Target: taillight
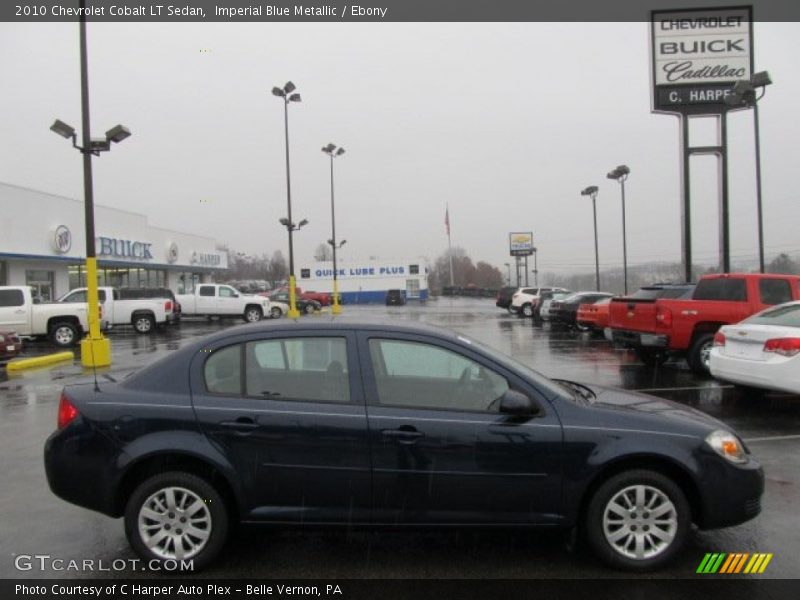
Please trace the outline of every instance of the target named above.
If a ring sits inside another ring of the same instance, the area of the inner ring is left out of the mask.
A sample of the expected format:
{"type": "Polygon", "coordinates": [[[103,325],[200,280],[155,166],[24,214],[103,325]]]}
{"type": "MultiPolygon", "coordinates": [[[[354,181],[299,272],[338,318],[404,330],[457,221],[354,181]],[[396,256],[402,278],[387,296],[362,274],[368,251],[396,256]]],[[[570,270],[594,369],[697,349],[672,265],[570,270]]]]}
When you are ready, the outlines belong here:
{"type": "Polygon", "coordinates": [[[714,336],[713,341],[713,345],[716,346],[725,346],[726,342],[726,338],[724,334],[721,332],[717,332],[714,336]]]}
{"type": "Polygon", "coordinates": [[[665,328],[671,328],[673,321],[673,315],[671,310],[667,308],[663,307],[658,307],[657,309],[656,318],[657,326],[665,328]]]}
{"type": "Polygon", "coordinates": [[[780,355],[788,357],[794,356],[800,353],[800,338],[775,338],[766,341],[763,350],[765,352],[773,352],[780,355]]]}
{"type": "Polygon", "coordinates": [[[57,425],[58,429],[62,429],[71,423],[79,414],[77,409],[69,400],[66,394],[63,391],[60,397],[58,410],[57,425]]]}
{"type": "Polygon", "coordinates": [[[164,307],[166,312],[172,312],[172,302],[168,300],[164,302],[166,303],[165,304],[164,307]]]}

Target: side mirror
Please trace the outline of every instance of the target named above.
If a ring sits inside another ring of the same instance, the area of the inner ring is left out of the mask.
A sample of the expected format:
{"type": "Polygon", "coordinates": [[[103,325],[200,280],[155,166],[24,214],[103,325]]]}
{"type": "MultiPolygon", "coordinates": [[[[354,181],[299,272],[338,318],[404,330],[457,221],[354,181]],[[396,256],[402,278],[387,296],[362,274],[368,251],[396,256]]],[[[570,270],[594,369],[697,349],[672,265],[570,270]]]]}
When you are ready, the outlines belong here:
{"type": "Polygon", "coordinates": [[[542,412],[540,405],[536,401],[524,394],[515,390],[510,389],[505,392],[500,401],[499,412],[503,414],[535,416],[542,412]]]}

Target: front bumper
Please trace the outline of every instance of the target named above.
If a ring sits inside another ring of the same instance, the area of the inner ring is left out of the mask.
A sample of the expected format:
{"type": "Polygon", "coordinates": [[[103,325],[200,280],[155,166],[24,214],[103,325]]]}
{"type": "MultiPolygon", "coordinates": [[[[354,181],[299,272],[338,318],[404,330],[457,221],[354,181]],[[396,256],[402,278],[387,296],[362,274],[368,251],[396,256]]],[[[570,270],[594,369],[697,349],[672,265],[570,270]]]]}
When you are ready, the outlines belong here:
{"type": "Polygon", "coordinates": [[[625,347],[643,347],[668,348],[669,344],[669,336],[661,334],[656,334],[625,330],[613,329],[611,335],[614,343],[625,347]]]}
{"type": "Polygon", "coordinates": [[[702,511],[697,520],[698,527],[702,529],[712,529],[732,526],[751,520],[761,512],[761,499],[764,489],[764,474],[761,466],[751,455],[748,464],[740,466],[732,464],[710,453],[703,461],[704,465],[702,511]]]}

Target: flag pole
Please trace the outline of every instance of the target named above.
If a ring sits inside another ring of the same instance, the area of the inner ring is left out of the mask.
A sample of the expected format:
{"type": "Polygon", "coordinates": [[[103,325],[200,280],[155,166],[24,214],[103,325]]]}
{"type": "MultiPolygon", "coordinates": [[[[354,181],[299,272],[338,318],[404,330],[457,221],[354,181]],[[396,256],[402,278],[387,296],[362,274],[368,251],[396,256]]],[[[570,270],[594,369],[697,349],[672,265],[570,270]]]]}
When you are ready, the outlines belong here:
{"type": "Polygon", "coordinates": [[[453,288],[454,284],[453,261],[451,239],[449,216],[449,203],[446,207],[446,213],[445,222],[448,241],[449,270],[450,272],[450,286],[453,288]]]}

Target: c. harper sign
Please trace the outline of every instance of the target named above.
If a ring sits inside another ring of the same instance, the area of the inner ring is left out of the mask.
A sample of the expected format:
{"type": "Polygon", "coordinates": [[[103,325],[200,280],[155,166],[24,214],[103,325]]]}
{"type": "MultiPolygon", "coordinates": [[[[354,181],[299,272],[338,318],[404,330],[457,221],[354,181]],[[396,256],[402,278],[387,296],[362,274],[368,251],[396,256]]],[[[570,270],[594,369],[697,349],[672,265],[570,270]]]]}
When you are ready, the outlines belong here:
{"type": "Polygon", "coordinates": [[[687,114],[719,114],[727,110],[724,99],[736,81],[749,78],[753,69],[752,9],[748,5],[740,7],[670,11],[653,11],[651,22],[652,46],[653,111],[675,112],[687,114]]]}

